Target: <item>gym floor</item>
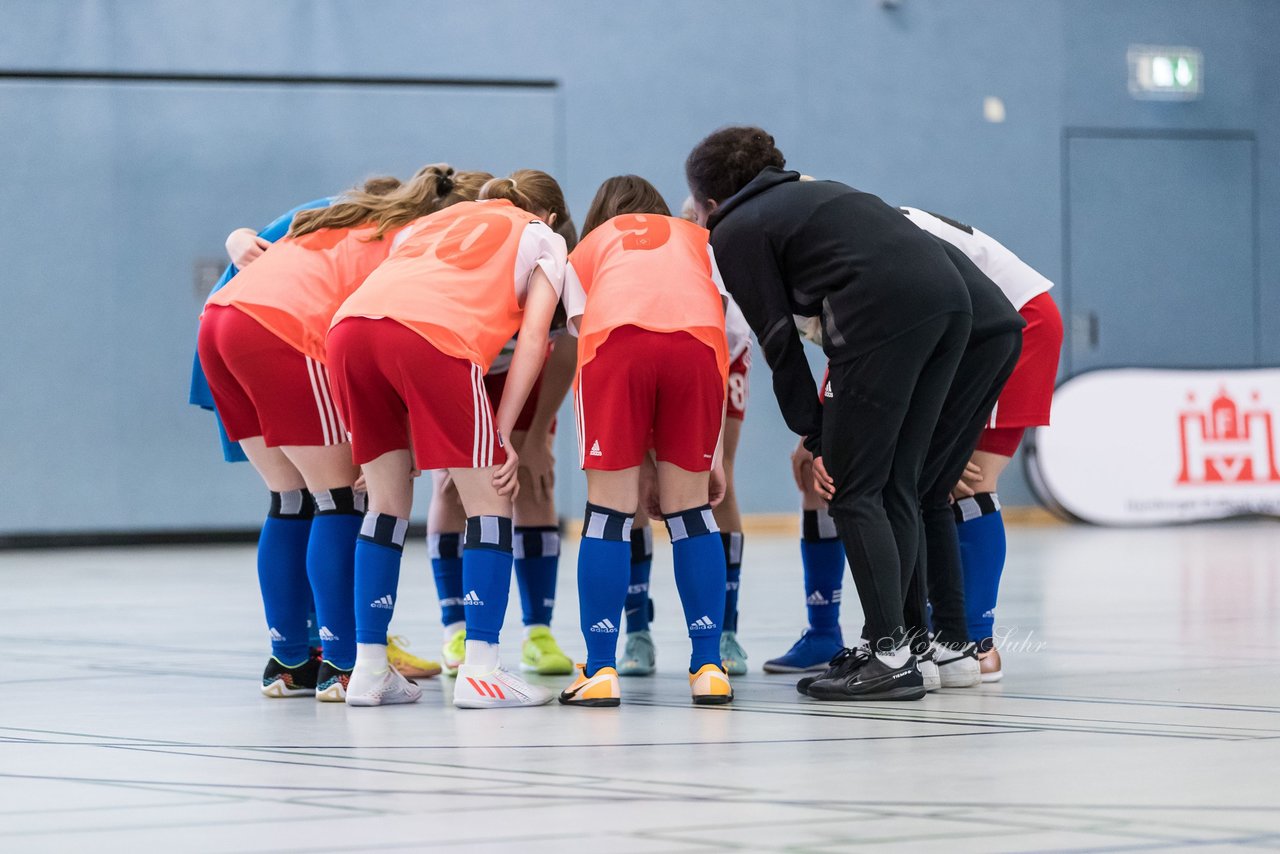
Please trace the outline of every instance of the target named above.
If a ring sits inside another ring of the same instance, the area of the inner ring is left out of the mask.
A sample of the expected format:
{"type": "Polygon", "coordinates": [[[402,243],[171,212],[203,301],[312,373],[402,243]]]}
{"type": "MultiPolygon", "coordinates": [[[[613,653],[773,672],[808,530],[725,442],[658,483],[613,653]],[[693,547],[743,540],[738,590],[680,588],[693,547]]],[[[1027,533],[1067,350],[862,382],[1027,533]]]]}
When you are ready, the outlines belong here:
{"type": "MultiPolygon", "coordinates": [[[[456,711],[448,702],[449,680],[429,680],[416,706],[367,709],[261,697],[256,686],[267,649],[250,546],[0,552],[0,622],[5,688],[0,704],[0,849],[8,851],[337,851],[370,850],[689,852],[744,850],[827,852],[854,850],[1073,851],[1280,848],[1280,531],[1274,522],[1242,522],[1160,530],[1109,530],[1061,526],[1013,528],[998,623],[1005,631],[1005,682],[898,704],[819,703],[796,694],[792,677],[765,676],[758,666],[794,641],[804,616],[796,541],[783,537],[748,537],[743,575],[740,638],[751,656],[752,674],[735,680],[737,700],[730,708],[693,708],[688,701],[684,636],[664,534],[657,537],[654,577],[659,675],[625,681],[622,708],[456,711]]],[[[410,638],[413,650],[436,658],[439,630],[424,543],[407,548],[394,631],[410,638]]],[[[566,542],[555,630],[567,653],[581,655],[574,588],[575,544],[566,542]]],[[[520,620],[512,607],[504,658],[515,664],[520,620]]],[[[858,629],[856,598],[847,583],[846,638],[858,629]]]]}

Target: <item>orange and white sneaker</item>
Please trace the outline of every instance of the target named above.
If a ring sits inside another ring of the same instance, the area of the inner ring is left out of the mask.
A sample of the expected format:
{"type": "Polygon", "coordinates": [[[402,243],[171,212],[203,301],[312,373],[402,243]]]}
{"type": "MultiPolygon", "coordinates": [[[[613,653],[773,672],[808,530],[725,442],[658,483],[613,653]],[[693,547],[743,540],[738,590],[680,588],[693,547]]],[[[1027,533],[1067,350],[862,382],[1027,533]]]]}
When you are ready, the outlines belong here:
{"type": "Polygon", "coordinates": [[[475,708],[479,709],[534,706],[539,706],[550,702],[556,694],[544,687],[532,684],[500,667],[489,669],[481,665],[462,664],[458,668],[454,693],[454,705],[459,708],[475,708]]]}
{"type": "Polygon", "coordinates": [[[714,664],[707,664],[689,676],[693,703],[701,705],[714,705],[730,703],[733,699],[733,692],[726,672],[721,666],[714,664]]]}
{"type": "Polygon", "coordinates": [[[993,647],[985,652],[980,652],[978,656],[982,683],[994,683],[1002,680],[1002,662],[998,650],[993,647]]]}
{"type": "Polygon", "coordinates": [[[560,704],[565,705],[592,707],[616,707],[620,705],[620,691],[619,674],[614,667],[600,667],[592,677],[587,677],[585,673],[585,664],[576,664],[577,676],[574,682],[558,696],[560,704]]]}

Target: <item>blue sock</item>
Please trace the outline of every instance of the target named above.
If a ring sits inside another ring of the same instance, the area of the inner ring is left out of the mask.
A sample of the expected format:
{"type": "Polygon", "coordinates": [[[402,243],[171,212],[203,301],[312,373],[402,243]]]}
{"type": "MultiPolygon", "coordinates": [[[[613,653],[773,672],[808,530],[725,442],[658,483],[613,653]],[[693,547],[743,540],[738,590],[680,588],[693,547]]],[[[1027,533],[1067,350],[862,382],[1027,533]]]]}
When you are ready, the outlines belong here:
{"type": "Polygon", "coordinates": [[[309,495],[303,489],[271,494],[271,508],[262,528],[257,549],[258,576],[271,643],[272,655],[287,666],[296,666],[309,658],[308,612],[311,607],[311,590],[307,577],[306,557],[308,540],[312,523],[313,506],[309,495]]]}
{"type": "Polygon", "coordinates": [[[363,517],[361,529],[356,543],[354,569],[356,643],[385,645],[398,591],[398,579],[408,520],[389,515],[370,512],[363,517]]]}
{"type": "Polygon", "coordinates": [[[826,509],[802,511],[802,535],[800,547],[804,576],[808,617],[811,628],[825,632],[839,632],[839,618],[845,562],[844,549],[835,528],[834,522],[826,509]]]}
{"type": "Polygon", "coordinates": [[[495,516],[475,516],[467,519],[462,560],[465,616],[467,640],[498,644],[509,598],[512,567],[512,521],[509,517],[495,516]]]}
{"type": "Polygon", "coordinates": [[[706,664],[721,665],[719,648],[723,622],[727,573],[724,550],[710,506],[706,505],[663,516],[672,542],[676,582],[688,626],[692,647],[690,672],[694,673],[706,664]]]}
{"type": "Polygon", "coordinates": [[[364,495],[356,493],[349,487],[314,492],[316,512],[312,525],[307,554],[307,569],[315,599],[318,618],[318,631],[325,660],[342,670],[354,667],[356,646],[355,603],[355,557],[356,541],[363,523],[364,495]]]}
{"type": "Polygon", "coordinates": [[[972,497],[958,500],[954,505],[963,568],[966,615],[970,636],[981,645],[993,637],[994,615],[1000,580],[1006,557],[1006,537],[998,497],[996,493],[980,493],[972,497]]]}
{"type": "Polygon", "coordinates": [[[308,635],[308,646],[313,649],[322,647],[322,643],[319,631],[319,621],[315,604],[315,595],[313,590],[312,597],[312,603],[309,610],[307,619],[308,635]]]}
{"type": "Polygon", "coordinates": [[[602,667],[616,667],[616,649],[621,614],[628,596],[633,515],[588,503],[585,508],[583,535],[579,548],[578,575],[580,623],[587,649],[586,674],[592,676],[602,667]]]}
{"type": "Polygon", "coordinates": [[[639,528],[633,527],[630,536],[630,578],[625,601],[626,631],[630,633],[648,631],[652,613],[652,607],[649,590],[653,550],[652,543],[652,528],[647,525],[639,528]]]}
{"type": "Polygon", "coordinates": [[[742,532],[721,532],[720,536],[725,554],[727,570],[723,628],[724,631],[736,632],[738,623],[738,604],[743,543],[744,538],[742,532]]]}
{"type": "Polygon", "coordinates": [[[465,621],[463,598],[465,594],[463,587],[463,564],[461,552],[461,544],[462,534],[450,532],[430,535],[428,542],[435,583],[441,611],[441,622],[445,627],[465,621]]]}
{"type": "Polygon", "coordinates": [[[560,545],[558,529],[554,526],[521,527],[514,528],[513,549],[515,575],[521,598],[523,625],[550,625],[554,607],[560,545]]]}

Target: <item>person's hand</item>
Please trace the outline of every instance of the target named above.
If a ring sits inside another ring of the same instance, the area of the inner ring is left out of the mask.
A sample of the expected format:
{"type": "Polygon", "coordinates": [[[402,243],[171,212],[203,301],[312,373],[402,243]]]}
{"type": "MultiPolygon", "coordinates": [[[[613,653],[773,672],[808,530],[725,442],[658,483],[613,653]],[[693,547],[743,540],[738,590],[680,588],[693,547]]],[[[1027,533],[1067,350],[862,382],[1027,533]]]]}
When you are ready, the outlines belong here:
{"type": "Polygon", "coordinates": [[[272,244],[250,228],[238,228],[227,237],[225,247],[228,255],[233,265],[240,269],[245,268],[264,253],[272,244]]]}
{"type": "Polygon", "coordinates": [[[964,473],[952,492],[952,498],[958,498],[971,497],[976,494],[976,486],[982,482],[983,478],[982,470],[975,462],[971,461],[966,464],[964,473]]]}
{"type": "Polygon", "coordinates": [[[639,491],[640,503],[651,519],[661,519],[663,514],[660,503],[656,468],[651,458],[646,457],[639,467],[639,491]]]}
{"type": "Polygon", "coordinates": [[[519,483],[517,474],[520,458],[512,446],[508,443],[506,449],[507,459],[494,473],[492,482],[499,496],[507,496],[514,502],[519,490],[519,483]]]}
{"type": "Polygon", "coordinates": [[[805,446],[802,438],[798,443],[791,456],[792,471],[794,480],[799,491],[805,492],[813,479],[813,455],[805,446]]]}
{"type": "Polygon", "coordinates": [[[726,495],[727,483],[727,476],[722,462],[720,462],[710,471],[709,488],[709,503],[713,508],[720,504],[726,495]]]}
{"type": "Polygon", "coordinates": [[[820,496],[828,501],[833,499],[835,486],[834,481],[826,470],[822,456],[813,458],[813,480],[815,489],[820,496]]]}
{"type": "Polygon", "coordinates": [[[552,447],[553,438],[550,433],[538,435],[529,434],[521,446],[520,468],[525,474],[536,499],[543,502],[550,501],[554,495],[555,477],[555,459],[552,447]]]}

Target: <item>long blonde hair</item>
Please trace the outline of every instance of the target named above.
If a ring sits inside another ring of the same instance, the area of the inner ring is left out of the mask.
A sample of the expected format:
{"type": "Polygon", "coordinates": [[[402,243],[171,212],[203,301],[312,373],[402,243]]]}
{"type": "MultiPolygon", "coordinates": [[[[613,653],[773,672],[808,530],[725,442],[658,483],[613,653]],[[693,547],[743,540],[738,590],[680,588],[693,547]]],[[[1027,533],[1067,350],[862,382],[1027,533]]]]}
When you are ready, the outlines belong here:
{"type": "Polygon", "coordinates": [[[505,199],[523,210],[537,214],[555,215],[553,230],[564,238],[569,249],[573,249],[578,240],[577,231],[568,210],[561,187],[553,177],[543,171],[531,169],[520,169],[503,178],[493,178],[483,185],[479,193],[478,199],[505,199]]]}
{"type": "Polygon", "coordinates": [[[349,228],[368,223],[376,223],[376,228],[370,239],[380,239],[387,231],[459,202],[474,200],[492,175],[482,172],[457,172],[447,164],[433,164],[420,168],[410,180],[387,192],[370,192],[367,186],[346,192],[330,207],[302,211],[295,215],[289,233],[292,238],[326,228],[349,228]]]}

